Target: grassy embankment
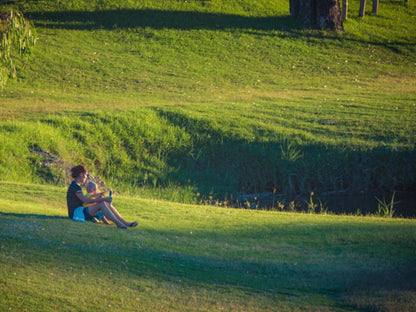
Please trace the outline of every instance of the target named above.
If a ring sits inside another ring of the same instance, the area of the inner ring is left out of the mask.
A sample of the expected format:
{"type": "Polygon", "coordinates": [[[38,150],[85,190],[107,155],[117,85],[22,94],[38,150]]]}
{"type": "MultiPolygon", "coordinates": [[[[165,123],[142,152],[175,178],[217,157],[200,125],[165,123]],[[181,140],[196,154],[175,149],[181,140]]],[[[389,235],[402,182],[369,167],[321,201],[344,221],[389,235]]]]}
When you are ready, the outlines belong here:
{"type": "Polygon", "coordinates": [[[387,191],[414,190],[415,182],[416,99],[415,66],[415,7],[393,2],[383,3],[378,16],[367,15],[363,21],[355,17],[358,3],[352,1],[350,18],[345,24],[345,32],[337,34],[318,30],[304,30],[288,16],[288,3],[273,1],[231,2],[224,4],[218,1],[200,2],[164,1],[149,3],[145,1],[108,3],[86,1],[44,2],[19,1],[19,7],[36,24],[39,40],[31,60],[20,65],[19,79],[1,93],[1,143],[0,179],[23,182],[60,183],[62,173],[45,171],[31,149],[38,148],[50,152],[71,163],[85,163],[93,173],[100,175],[113,187],[145,196],[162,196],[166,199],[197,203],[199,193],[203,198],[230,199],[237,192],[249,193],[275,190],[283,194],[346,190],[350,192],[372,189],[387,191]]]}

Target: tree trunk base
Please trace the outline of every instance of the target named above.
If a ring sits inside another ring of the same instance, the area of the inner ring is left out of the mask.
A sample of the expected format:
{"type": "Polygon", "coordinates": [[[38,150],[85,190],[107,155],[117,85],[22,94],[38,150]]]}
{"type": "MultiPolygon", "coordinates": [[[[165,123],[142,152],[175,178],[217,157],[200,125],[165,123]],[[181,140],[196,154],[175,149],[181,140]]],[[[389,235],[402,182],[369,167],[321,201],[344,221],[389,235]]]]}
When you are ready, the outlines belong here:
{"type": "Polygon", "coordinates": [[[337,31],[343,30],[343,22],[340,3],[339,0],[290,0],[290,15],[301,19],[305,25],[315,26],[324,29],[329,29],[337,31]]]}

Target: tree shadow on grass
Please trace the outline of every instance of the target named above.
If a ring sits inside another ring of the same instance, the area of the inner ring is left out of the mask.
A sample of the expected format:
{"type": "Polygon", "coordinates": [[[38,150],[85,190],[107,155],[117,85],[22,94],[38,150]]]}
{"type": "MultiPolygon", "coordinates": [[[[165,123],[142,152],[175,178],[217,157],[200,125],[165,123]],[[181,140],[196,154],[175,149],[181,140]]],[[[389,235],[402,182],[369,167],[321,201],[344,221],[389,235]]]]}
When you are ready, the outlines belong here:
{"type": "Polygon", "coordinates": [[[57,220],[61,219],[61,220],[65,219],[65,220],[69,218],[67,217],[62,216],[46,215],[37,214],[21,213],[10,213],[0,212],[0,217],[9,217],[26,218],[30,218],[47,219],[52,219],[57,220]]]}
{"type": "MultiPolygon", "coordinates": [[[[405,250],[395,257],[391,251],[386,258],[397,257],[401,265],[375,257],[385,251],[376,249],[369,255],[369,249],[373,246],[385,248],[396,243],[397,239],[386,242],[381,234],[374,242],[369,239],[359,239],[359,231],[380,233],[385,229],[392,229],[384,225],[371,225],[345,224],[344,228],[338,224],[330,225],[324,224],[306,227],[302,224],[290,226],[260,226],[249,230],[240,225],[228,231],[199,230],[191,235],[184,231],[160,231],[152,229],[135,230],[114,235],[114,231],[101,228],[95,230],[93,236],[77,235],[93,228],[82,225],[76,226],[71,229],[57,232],[50,231],[38,236],[36,228],[28,228],[31,239],[26,240],[14,235],[13,224],[2,233],[4,238],[3,245],[16,254],[15,248],[31,255],[24,258],[27,266],[48,267],[52,266],[64,272],[70,270],[75,274],[86,269],[97,277],[103,272],[111,272],[122,281],[124,276],[130,280],[129,287],[142,292],[140,280],[152,280],[186,290],[192,288],[202,301],[207,290],[217,294],[230,291],[239,291],[252,298],[259,297],[275,300],[298,299],[302,302],[310,297],[332,298],[331,307],[348,308],[349,297],[354,308],[354,299],[364,292],[366,298],[388,291],[397,293],[415,290],[415,267],[405,250]],[[251,255],[258,246],[264,247],[266,259],[251,255]],[[309,244],[314,240],[323,236],[331,238],[328,242],[309,244]],[[381,267],[366,265],[369,260],[385,264],[381,267]],[[153,241],[161,241],[160,245],[154,247],[153,241]],[[77,240],[67,239],[76,233],[77,240]],[[227,251],[221,251],[222,246],[228,246],[227,251]],[[44,257],[45,251],[54,257],[44,257]],[[45,234],[52,239],[44,240],[45,234]],[[270,253],[277,254],[274,259],[270,253]],[[207,240],[214,243],[207,245],[207,240]],[[87,259],[98,259],[93,262],[87,259]]],[[[311,301],[310,306],[319,309],[323,303],[311,301]]],[[[374,306],[368,303],[367,311],[374,306]]],[[[403,231],[397,226],[399,234],[403,231]]],[[[406,246],[407,242],[398,242],[406,246]]]]}
{"type": "MultiPolygon", "coordinates": [[[[209,13],[190,11],[175,11],[151,9],[120,9],[118,10],[84,11],[27,12],[26,16],[35,21],[35,27],[80,30],[89,30],[102,29],[106,30],[140,28],[186,30],[224,30],[231,29],[244,32],[259,36],[273,36],[277,35],[266,31],[281,31],[279,38],[291,38],[306,37],[313,40],[320,40],[324,39],[341,40],[337,31],[324,34],[320,32],[307,33],[299,31],[306,27],[303,22],[289,15],[277,16],[256,17],[231,14],[209,13]]],[[[363,44],[368,44],[386,47],[397,53],[402,53],[402,49],[414,49],[416,44],[412,42],[405,42],[399,39],[387,42],[382,39],[366,40],[343,36],[342,40],[363,44]]]]}
{"type": "MultiPolygon", "coordinates": [[[[286,184],[287,191],[303,192],[318,189],[323,190],[327,187],[337,190],[347,188],[356,190],[362,190],[366,188],[392,189],[408,191],[415,191],[416,181],[413,176],[405,177],[405,173],[415,172],[416,166],[413,161],[416,156],[415,151],[404,148],[395,150],[382,146],[370,150],[350,149],[341,144],[339,148],[313,143],[303,146],[297,145],[293,137],[281,135],[267,142],[249,142],[231,137],[219,127],[207,120],[194,118],[179,112],[158,109],[157,113],[164,119],[173,125],[182,128],[194,138],[193,155],[185,150],[189,155],[181,155],[177,158],[168,156],[168,162],[173,166],[181,169],[190,168],[190,172],[194,173],[205,169],[216,168],[215,173],[223,173],[216,182],[210,185],[221,185],[220,181],[224,181],[226,176],[234,177],[241,176],[241,184],[236,188],[248,192],[262,192],[269,186],[271,191],[278,184],[286,184]],[[271,177],[275,175],[288,176],[293,175],[291,188],[289,181],[279,182],[271,177]],[[238,175],[234,172],[226,173],[233,170],[242,173],[238,175]],[[218,170],[217,166],[224,166],[223,170],[218,170]],[[255,173],[259,173],[258,179],[254,179],[255,173]],[[187,163],[175,163],[176,160],[187,163]],[[275,173],[271,168],[277,169],[275,173]],[[261,186],[258,190],[255,186],[261,186]]],[[[273,134],[259,128],[254,134],[259,137],[273,138],[273,134]]],[[[373,140],[381,142],[388,142],[392,139],[384,136],[373,140]]],[[[325,134],[326,129],[308,130],[321,135],[325,134]]],[[[287,128],[294,127],[288,122],[287,128]]],[[[185,179],[190,179],[187,173],[185,179]]],[[[231,189],[236,189],[235,184],[231,189]]]]}
{"type": "Polygon", "coordinates": [[[41,12],[30,12],[25,14],[35,21],[35,27],[43,27],[84,30],[105,29],[109,30],[119,28],[135,28],[139,27],[143,28],[147,27],[155,29],[171,29],[186,30],[199,29],[214,30],[231,29],[279,30],[286,29],[300,29],[303,25],[290,16],[251,17],[229,14],[223,14],[207,13],[191,11],[170,11],[150,9],[137,10],[129,9],[122,9],[120,10],[108,10],[88,12],[83,11],[41,12]]]}
{"type": "MultiPolygon", "coordinates": [[[[320,208],[325,210],[325,201],[331,201],[330,211],[338,213],[356,212],[358,208],[364,213],[374,213],[378,205],[374,196],[382,197],[395,191],[401,192],[399,203],[395,204],[396,215],[414,217],[414,196],[416,189],[416,179],[414,174],[406,174],[416,172],[415,151],[406,149],[400,150],[387,149],[383,146],[369,150],[359,150],[343,146],[335,147],[322,144],[296,145],[294,138],[282,136],[266,142],[249,142],[231,137],[220,128],[203,119],[195,119],[177,112],[158,110],[160,116],[175,126],[183,128],[193,139],[194,144],[191,151],[186,150],[181,154],[166,155],[166,162],[170,168],[178,168],[166,176],[160,178],[163,186],[163,180],[179,182],[184,185],[190,182],[202,196],[212,196],[215,200],[226,201],[228,205],[234,206],[237,199],[239,206],[252,208],[257,205],[261,207],[277,207],[277,201],[285,204],[286,209],[293,199],[305,208],[304,199],[308,200],[310,192],[314,192],[320,198],[326,193],[326,199],[320,208]],[[339,195],[351,195],[345,198],[345,208],[339,201],[332,205],[332,201],[340,199],[339,195]],[[359,200],[360,206],[353,204],[355,198],[359,200]],[[363,194],[368,201],[363,201],[363,194]],[[247,194],[255,195],[250,198],[247,194]],[[344,208],[339,211],[338,206],[344,208]]],[[[273,138],[273,134],[260,129],[257,137],[273,138]]],[[[389,138],[380,138],[384,143],[389,138]]],[[[392,195],[387,195],[388,201],[392,195]]]]}
{"type": "MultiPolygon", "coordinates": [[[[340,38],[337,32],[323,34],[319,32],[315,33],[299,33],[300,30],[306,27],[303,22],[289,15],[260,17],[246,16],[232,14],[210,13],[191,11],[175,11],[151,9],[143,9],[139,10],[129,9],[121,9],[117,10],[87,11],[27,12],[26,15],[35,21],[35,27],[82,30],[106,29],[104,30],[139,28],[165,29],[188,30],[221,30],[230,29],[248,31],[252,34],[260,36],[274,36],[263,31],[285,31],[278,36],[285,38],[307,37],[315,40],[330,39],[339,40],[340,38]]],[[[411,50],[416,44],[412,42],[405,42],[399,39],[395,41],[388,42],[375,40],[371,41],[348,37],[343,39],[349,41],[367,44],[386,46],[397,53],[401,53],[402,46],[411,50]]]]}

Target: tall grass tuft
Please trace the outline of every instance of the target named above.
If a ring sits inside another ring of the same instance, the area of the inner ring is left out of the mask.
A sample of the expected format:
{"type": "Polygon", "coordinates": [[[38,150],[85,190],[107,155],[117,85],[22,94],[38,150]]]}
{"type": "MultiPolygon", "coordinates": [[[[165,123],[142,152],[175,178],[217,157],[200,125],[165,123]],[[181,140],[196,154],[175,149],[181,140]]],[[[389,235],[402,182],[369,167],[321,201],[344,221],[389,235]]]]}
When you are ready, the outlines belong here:
{"type": "Polygon", "coordinates": [[[303,158],[303,152],[302,150],[294,141],[287,138],[282,139],[281,148],[281,158],[285,160],[287,160],[291,162],[295,162],[302,158],[303,158]]]}
{"type": "Polygon", "coordinates": [[[378,199],[380,198],[375,197],[378,202],[378,206],[377,215],[380,216],[385,217],[392,218],[395,212],[394,206],[399,202],[395,202],[394,200],[395,196],[395,192],[393,192],[390,202],[386,202],[386,200],[384,197],[383,200],[378,199]]]}
{"type": "Polygon", "coordinates": [[[313,198],[314,192],[311,192],[310,195],[309,201],[304,200],[307,205],[307,209],[308,213],[312,213],[311,214],[315,213],[316,209],[318,206],[315,202],[314,204],[313,198]]]}

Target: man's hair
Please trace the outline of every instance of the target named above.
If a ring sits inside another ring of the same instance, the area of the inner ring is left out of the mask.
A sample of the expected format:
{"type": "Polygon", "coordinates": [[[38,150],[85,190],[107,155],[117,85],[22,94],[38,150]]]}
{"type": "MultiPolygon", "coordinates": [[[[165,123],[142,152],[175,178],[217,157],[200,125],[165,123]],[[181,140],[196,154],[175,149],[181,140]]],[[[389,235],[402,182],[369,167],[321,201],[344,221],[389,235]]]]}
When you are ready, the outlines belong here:
{"type": "Polygon", "coordinates": [[[87,172],[87,170],[85,166],[83,165],[79,165],[74,167],[71,169],[71,174],[72,178],[76,178],[80,176],[81,173],[86,172],[87,172]]]}

